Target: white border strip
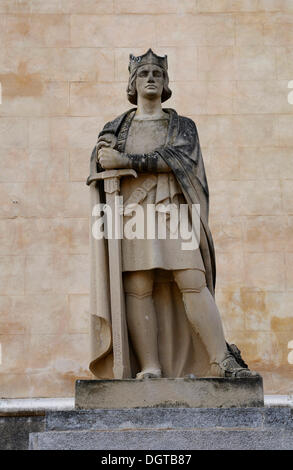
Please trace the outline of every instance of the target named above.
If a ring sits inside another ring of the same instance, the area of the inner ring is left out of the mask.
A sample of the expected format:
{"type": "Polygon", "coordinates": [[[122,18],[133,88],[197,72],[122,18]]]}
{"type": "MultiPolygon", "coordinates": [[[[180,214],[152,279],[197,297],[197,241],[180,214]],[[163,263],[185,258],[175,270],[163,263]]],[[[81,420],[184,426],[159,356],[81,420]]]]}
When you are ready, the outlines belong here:
{"type": "MultiPolygon", "coordinates": [[[[74,410],[75,404],[75,398],[25,398],[23,399],[0,399],[0,414],[21,413],[30,413],[34,414],[38,412],[53,411],[61,411],[74,410]]],[[[293,408],[293,395],[264,395],[264,402],[265,406],[289,406],[293,408]]]]}
{"type": "Polygon", "coordinates": [[[293,407],[293,395],[264,395],[264,402],[265,406],[288,406],[293,407]]]}
{"type": "Polygon", "coordinates": [[[23,412],[35,414],[37,412],[54,411],[58,411],[73,410],[75,406],[75,398],[25,398],[23,399],[0,399],[0,415],[3,413],[19,413],[23,412]]]}

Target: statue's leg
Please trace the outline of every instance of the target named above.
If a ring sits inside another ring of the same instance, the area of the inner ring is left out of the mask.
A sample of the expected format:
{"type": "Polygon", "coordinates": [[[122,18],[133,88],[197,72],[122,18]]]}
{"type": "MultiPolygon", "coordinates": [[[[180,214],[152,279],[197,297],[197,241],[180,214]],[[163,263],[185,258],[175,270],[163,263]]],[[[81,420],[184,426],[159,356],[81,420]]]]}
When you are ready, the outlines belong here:
{"type": "Polygon", "coordinates": [[[123,276],[124,290],[126,294],[126,311],[128,328],[133,346],[141,368],[141,372],[137,374],[137,378],[152,377],[161,377],[161,369],[158,356],[158,338],[157,319],[152,296],[153,286],[153,271],[148,271],[141,271],[125,272],[123,276]]]}
{"type": "Polygon", "coordinates": [[[194,332],[199,335],[207,350],[211,362],[218,362],[223,360],[227,351],[223,328],[221,318],[215,302],[211,294],[206,285],[205,272],[194,269],[187,269],[173,271],[174,279],[182,294],[186,312],[189,321],[194,332]]]}
{"type": "Polygon", "coordinates": [[[227,349],[221,318],[214,299],[206,285],[205,273],[199,270],[193,269],[177,270],[173,272],[175,280],[182,294],[186,312],[189,321],[194,332],[199,335],[208,352],[211,367],[210,370],[211,375],[223,377],[253,377],[259,374],[246,368],[241,367],[237,362],[235,358],[227,349]]]}

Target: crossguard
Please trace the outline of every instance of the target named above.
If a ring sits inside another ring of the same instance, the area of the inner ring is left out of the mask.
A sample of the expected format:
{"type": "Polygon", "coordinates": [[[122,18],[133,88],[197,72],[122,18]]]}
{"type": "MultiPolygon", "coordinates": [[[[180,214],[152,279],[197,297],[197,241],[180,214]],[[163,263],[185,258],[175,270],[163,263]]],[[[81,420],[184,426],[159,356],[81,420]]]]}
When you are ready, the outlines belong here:
{"type": "Polygon", "coordinates": [[[87,185],[90,185],[92,182],[100,180],[105,180],[105,182],[110,179],[114,180],[118,183],[121,177],[128,176],[132,176],[136,178],[137,177],[137,173],[135,170],[131,169],[120,169],[118,170],[108,170],[90,175],[87,180],[87,185]]]}

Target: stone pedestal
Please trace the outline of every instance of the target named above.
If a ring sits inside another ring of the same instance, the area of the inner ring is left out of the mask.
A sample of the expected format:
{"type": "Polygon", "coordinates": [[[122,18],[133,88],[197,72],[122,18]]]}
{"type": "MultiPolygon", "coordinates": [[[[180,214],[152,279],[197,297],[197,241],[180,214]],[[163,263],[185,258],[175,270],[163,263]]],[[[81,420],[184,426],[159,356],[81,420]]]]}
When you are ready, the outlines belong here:
{"type": "Polygon", "coordinates": [[[30,450],[174,450],[293,450],[293,426],[292,411],[289,407],[223,408],[174,408],[153,408],[78,410],[59,412],[48,412],[46,416],[45,432],[30,433],[30,450]]]}
{"type": "Polygon", "coordinates": [[[118,380],[80,380],[76,382],[75,405],[76,409],[100,409],[159,407],[207,408],[248,407],[258,407],[264,405],[262,377],[253,378],[201,378],[197,379],[183,378],[171,379],[167,378],[138,380],[134,379],[118,380]]]}
{"type": "Polygon", "coordinates": [[[263,449],[292,449],[293,427],[291,408],[265,408],[264,403],[262,381],[261,376],[253,378],[225,379],[219,378],[179,379],[113,380],[81,380],[76,382],[76,410],[65,412],[49,412],[46,416],[45,432],[30,433],[30,450],[72,449],[77,450],[180,450],[263,449]]]}

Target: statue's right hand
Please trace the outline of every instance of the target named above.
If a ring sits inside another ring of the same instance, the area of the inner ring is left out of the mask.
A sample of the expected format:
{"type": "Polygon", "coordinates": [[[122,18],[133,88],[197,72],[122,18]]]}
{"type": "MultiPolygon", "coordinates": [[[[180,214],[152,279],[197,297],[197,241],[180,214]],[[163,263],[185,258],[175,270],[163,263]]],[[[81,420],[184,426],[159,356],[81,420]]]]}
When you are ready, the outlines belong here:
{"type": "Polygon", "coordinates": [[[108,133],[110,134],[105,134],[103,135],[99,138],[98,139],[96,146],[96,150],[97,154],[102,147],[109,147],[114,148],[116,144],[117,139],[115,135],[108,133]]]}
{"type": "Polygon", "coordinates": [[[124,158],[123,157],[121,153],[116,150],[112,148],[108,148],[102,147],[98,153],[98,161],[103,169],[107,170],[114,169],[120,169],[124,167],[126,159],[124,158]]]}

